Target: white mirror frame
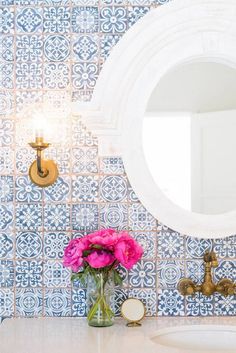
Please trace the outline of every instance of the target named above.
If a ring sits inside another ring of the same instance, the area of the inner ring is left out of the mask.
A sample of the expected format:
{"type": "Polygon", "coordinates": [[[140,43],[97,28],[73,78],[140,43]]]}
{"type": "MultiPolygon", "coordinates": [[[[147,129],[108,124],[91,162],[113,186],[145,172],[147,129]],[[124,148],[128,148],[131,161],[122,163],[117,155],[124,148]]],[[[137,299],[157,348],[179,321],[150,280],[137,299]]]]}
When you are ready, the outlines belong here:
{"type": "Polygon", "coordinates": [[[172,203],[162,192],[153,180],[144,157],[142,142],[142,123],[147,103],[152,92],[162,76],[169,70],[181,64],[196,61],[212,61],[236,67],[236,0],[174,0],[169,3],[152,10],[129,29],[112,51],[103,68],[96,85],[94,94],[91,102],[81,104],[75,103],[73,107],[74,114],[82,114],[86,126],[99,137],[99,152],[100,156],[122,155],[127,175],[134,190],[142,203],[155,218],[169,227],[180,233],[201,238],[219,238],[228,236],[236,233],[236,210],[231,212],[218,215],[205,215],[189,212],[172,203]]]}

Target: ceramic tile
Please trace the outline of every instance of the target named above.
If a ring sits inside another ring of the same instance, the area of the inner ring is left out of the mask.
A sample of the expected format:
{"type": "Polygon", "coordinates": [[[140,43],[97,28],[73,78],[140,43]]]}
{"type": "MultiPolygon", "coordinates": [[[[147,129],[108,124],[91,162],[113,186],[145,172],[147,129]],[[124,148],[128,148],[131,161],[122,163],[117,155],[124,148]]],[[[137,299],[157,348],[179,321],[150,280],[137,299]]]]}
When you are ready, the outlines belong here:
{"type": "Polygon", "coordinates": [[[62,174],[66,174],[70,173],[71,166],[70,159],[70,149],[65,147],[61,148],[63,147],[54,148],[56,147],[52,147],[45,152],[45,157],[52,160],[56,161],[58,168],[59,173],[62,174]]]}
{"type": "Polygon", "coordinates": [[[175,289],[158,289],[158,300],[157,298],[158,308],[157,315],[160,316],[184,316],[184,297],[175,289]]]}
{"type": "Polygon", "coordinates": [[[59,176],[54,184],[45,188],[44,189],[44,198],[45,202],[63,202],[70,201],[71,181],[70,177],[69,176],[65,176],[61,177],[59,176]]]}
{"type": "Polygon", "coordinates": [[[12,202],[14,198],[14,189],[13,176],[0,176],[0,202],[12,202]]]}
{"type": "Polygon", "coordinates": [[[5,89],[13,89],[14,87],[14,65],[11,63],[1,63],[0,61],[0,73],[1,71],[0,80],[0,89],[4,90],[5,89]]]}
{"type": "Polygon", "coordinates": [[[45,38],[44,43],[44,52],[45,58],[47,61],[51,61],[60,62],[65,61],[69,58],[70,52],[70,44],[68,36],[64,35],[56,34],[50,34],[52,35],[47,35],[43,38],[45,38]]]}
{"type": "Polygon", "coordinates": [[[234,281],[235,281],[236,275],[236,261],[234,260],[220,260],[219,263],[218,268],[217,266],[214,270],[214,278],[217,282],[218,281],[223,278],[228,278],[233,280],[234,281]]]}
{"type": "Polygon", "coordinates": [[[70,9],[69,7],[65,7],[59,6],[61,7],[57,7],[53,6],[55,7],[44,7],[43,16],[44,20],[43,24],[44,32],[47,33],[68,33],[70,30],[70,9]]]}
{"type": "Polygon", "coordinates": [[[3,117],[7,117],[13,113],[14,113],[14,93],[11,91],[0,91],[0,118],[3,117]]]}
{"type": "Polygon", "coordinates": [[[70,205],[64,204],[46,204],[44,208],[44,226],[45,230],[49,231],[53,231],[58,230],[58,231],[69,230],[70,226],[70,205]]]}
{"type": "Polygon", "coordinates": [[[98,201],[99,191],[99,187],[98,176],[72,176],[72,202],[96,202],[98,201]]]}
{"type": "Polygon", "coordinates": [[[22,8],[16,8],[16,15],[15,13],[16,19],[16,31],[19,33],[33,33],[42,32],[43,17],[42,14],[42,8],[38,7],[24,7],[22,8]]]}
{"type": "Polygon", "coordinates": [[[189,316],[210,316],[214,315],[214,307],[213,296],[205,296],[201,293],[197,293],[193,296],[187,296],[186,299],[186,315],[189,316]]]}
{"type": "Polygon", "coordinates": [[[83,173],[87,174],[91,174],[98,173],[98,152],[97,147],[82,147],[78,148],[73,148],[72,151],[72,172],[76,174],[83,174],[83,173]]]}
{"type": "Polygon", "coordinates": [[[14,264],[12,260],[0,260],[0,288],[4,288],[13,287],[14,285],[14,264]]]}
{"type": "Polygon", "coordinates": [[[5,258],[9,259],[13,258],[13,246],[14,242],[13,235],[12,233],[1,232],[0,235],[0,258],[5,258]]]}
{"type": "Polygon", "coordinates": [[[98,32],[98,7],[93,6],[89,7],[80,6],[78,7],[73,7],[72,10],[72,22],[71,20],[72,26],[72,31],[76,33],[91,33],[98,32]]]}
{"type": "Polygon", "coordinates": [[[66,316],[71,316],[71,291],[68,289],[47,289],[45,290],[44,301],[44,312],[46,316],[59,316],[57,317],[66,316]]]}
{"type": "Polygon", "coordinates": [[[142,258],[145,259],[154,259],[156,256],[156,233],[154,232],[130,232],[134,238],[142,247],[144,251],[142,258]]]}
{"type": "Polygon", "coordinates": [[[215,239],[214,242],[214,250],[218,258],[231,258],[231,259],[235,258],[236,250],[236,235],[221,239],[215,239]]]}
{"type": "Polygon", "coordinates": [[[236,300],[235,296],[223,296],[217,293],[216,293],[214,298],[215,300],[215,315],[224,316],[235,316],[236,314],[236,300]]]}
{"type": "Polygon", "coordinates": [[[25,317],[33,317],[42,316],[43,310],[43,293],[41,289],[34,289],[30,288],[24,289],[18,289],[17,287],[16,292],[16,316],[25,317]]]}
{"type": "Polygon", "coordinates": [[[42,226],[42,206],[39,204],[28,203],[26,204],[18,204],[16,205],[15,216],[15,226],[17,230],[40,230],[42,226]]]}
{"type": "Polygon", "coordinates": [[[0,25],[0,34],[6,34],[13,33],[14,25],[14,8],[12,7],[3,7],[1,8],[0,9],[0,18],[2,19],[0,25]]]}
{"type": "Polygon", "coordinates": [[[9,317],[13,316],[14,312],[14,293],[13,289],[0,289],[0,304],[1,302],[0,309],[0,317],[9,317]]]}
{"type": "Polygon", "coordinates": [[[74,35],[72,38],[72,48],[73,60],[78,61],[92,61],[97,62],[98,60],[99,53],[100,37],[97,35],[86,34],[88,35],[74,35]]]}
{"type": "Polygon", "coordinates": [[[1,130],[0,139],[0,147],[5,147],[13,145],[14,137],[14,129],[15,127],[14,120],[8,119],[0,119],[0,132],[1,130]]]}
{"type": "Polygon", "coordinates": [[[64,89],[69,87],[70,81],[69,79],[70,75],[70,69],[69,64],[65,63],[46,63],[44,66],[44,78],[43,85],[45,89],[64,89]]]}
{"type": "Polygon", "coordinates": [[[124,301],[128,298],[128,290],[126,289],[121,288],[117,288],[116,290],[115,288],[114,303],[112,309],[116,317],[121,315],[121,306],[124,301]]]}
{"type": "MultiPolygon", "coordinates": [[[[35,154],[32,148],[27,147],[23,148],[25,147],[18,148],[20,147],[16,148],[15,157],[16,155],[16,173],[19,174],[24,174],[28,173],[29,168],[32,163],[35,159],[35,154]]],[[[10,157],[13,159],[13,156],[10,157]]],[[[0,152],[1,154],[1,150],[0,152]]]]}
{"type": "Polygon", "coordinates": [[[102,7],[100,11],[100,28],[101,32],[106,33],[123,33],[126,31],[127,27],[127,17],[126,8],[124,7],[112,6],[108,6],[106,7],[102,7]]]}
{"type": "Polygon", "coordinates": [[[17,260],[16,262],[15,269],[16,273],[15,277],[16,285],[17,289],[19,287],[24,288],[31,287],[33,288],[42,287],[43,283],[43,265],[42,261],[34,260],[17,260]]]}
{"type": "Polygon", "coordinates": [[[14,40],[14,36],[12,35],[1,35],[0,38],[0,61],[13,62],[14,60],[14,45],[13,47],[14,40]]]}
{"type": "Polygon", "coordinates": [[[133,26],[135,23],[147,13],[150,11],[150,7],[146,6],[133,6],[128,8],[128,21],[129,27],[133,26]]]}
{"type": "Polygon", "coordinates": [[[125,174],[123,162],[121,158],[119,157],[102,157],[104,158],[100,158],[100,170],[102,174],[106,174],[110,175],[114,174],[115,175],[120,175],[125,174]]]}
{"type": "Polygon", "coordinates": [[[92,231],[90,232],[97,230],[98,228],[98,205],[94,204],[80,204],[76,205],[72,205],[72,229],[75,230],[88,231],[86,232],[92,231]]]}
{"type": "Polygon", "coordinates": [[[134,203],[129,206],[129,226],[131,230],[136,231],[152,231],[156,229],[156,221],[152,215],[146,210],[142,204],[138,203],[134,203]]]}
{"type": "Polygon", "coordinates": [[[99,72],[99,67],[98,63],[74,63],[72,66],[72,83],[73,89],[84,90],[92,90],[94,89],[99,72]]]}
{"type": "Polygon", "coordinates": [[[34,34],[26,34],[24,35],[17,35],[16,38],[16,61],[21,62],[32,62],[30,63],[38,62],[42,62],[43,58],[43,37],[42,35],[34,34]]]}
{"type": "Polygon", "coordinates": [[[72,291],[72,316],[81,317],[87,316],[86,315],[86,290],[84,289],[74,288],[72,291]]]}
{"type": "Polygon", "coordinates": [[[157,275],[158,287],[160,288],[173,289],[177,288],[178,283],[180,279],[184,277],[184,263],[183,261],[173,260],[163,260],[161,261],[157,261],[157,275]]]}
{"type": "Polygon", "coordinates": [[[110,175],[112,176],[105,176],[101,178],[100,183],[100,193],[101,199],[102,201],[111,202],[122,202],[127,201],[127,180],[125,177],[121,176],[116,176],[110,175]]]}
{"type": "Polygon", "coordinates": [[[16,66],[16,88],[21,89],[41,89],[43,86],[42,75],[43,73],[42,68],[42,64],[36,63],[17,63],[16,66]]]}
{"type": "Polygon", "coordinates": [[[35,184],[33,184],[28,176],[24,175],[25,176],[17,176],[16,179],[15,183],[16,201],[19,202],[29,202],[27,203],[34,202],[38,202],[42,201],[42,189],[35,184]]]}
{"type": "Polygon", "coordinates": [[[180,234],[171,230],[168,227],[161,225],[160,230],[158,235],[157,248],[157,254],[158,258],[162,259],[169,258],[183,258],[184,256],[184,237],[180,234]]]}
{"type": "Polygon", "coordinates": [[[213,246],[213,243],[211,239],[202,239],[190,237],[186,237],[186,254],[187,258],[195,258],[202,259],[206,251],[211,251],[213,246]]]}
{"type": "Polygon", "coordinates": [[[101,57],[105,59],[110,55],[111,51],[115,46],[118,42],[120,40],[121,36],[120,34],[102,34],[101,41],[101,57]]]}
{"type": "Polygon", "coordinates": [[[42,235],[41,233],[33,232],[27,231],[29,232],[18,232],[16,235],[16,258],[26,259],[41,258],[42,258],[43,254],[43,244],[42,235]]]}
{"type": "Polygon", "coordinates": [[[142,301],[145,306],[146,310],[146,316],[156,316],[157,314],[157,295],[155,290],[153,289],[148,289],[144,288],[146,289],[133,289],[129,290],[129,297],[132,297],[137,298],[142,301]]]}
{"type": "Polygon", "coordinates": [[[46,260],[44,264],[44,269],[43,273],[44,279],[44,283],[45,287],[52,288],[62,287],[66,287],[70,286],[71,280],[70,282],[71,272],[68,268],[63,267],[63,265],[61,261],[55,260],[46,260]]]}
{"type": "Polygon", "coordinates": [[[108,203],[110,204],[105,203],[107,204],[100,204],[100,226],[103,228],[111,227],[110,228],[122,230],[127,229],[128,225],[128,209],[127,204],[115,203],[108,203]]]}
{"type": "Polygon", "coordinates": [[[13,205],[10,203],[6,205],[2,204],[0,204],[0,231],[2,231],[11,230],[13,225],[13,216],[14,218],[13,209],[13,205]]]}
{"type": "Polygon", "coordinates": [[[129,272],[129,282],[131,286],[135,288],[138,287],[147,288],[151,287],[155,287],[156,283],[156,268],[155,264],[151,261],[142,260],[136,264],[129,272]]]}
{"type": "Polygon", "coordinates": [[[48,232],[44,234],[44,254],[45,258],[50,259],[61,259],[63,256],[65,247],[68,245],[70,238],[70,234],[65,232],[48,232]]]}
{"type": "Polygon", "coordinates": [[[200,283],[203,281],[205,269],[204,268],[204,261],[202,260],[187,260],[186,263],[186,276],[184,277],[190,278],[196,283],[200,283]]]}
{"type": "MultiPolygon", "coordinates": [[[[97,137],[92,135],[81,122],[81,117],[79,116],[77,117],[73,117],[72,122],[72,143],[74,147],[93,147],[98,145],[98,142],[97,137]]],[[[94,152],[90,152],[88,153],[92,153],[94,152]]]]}

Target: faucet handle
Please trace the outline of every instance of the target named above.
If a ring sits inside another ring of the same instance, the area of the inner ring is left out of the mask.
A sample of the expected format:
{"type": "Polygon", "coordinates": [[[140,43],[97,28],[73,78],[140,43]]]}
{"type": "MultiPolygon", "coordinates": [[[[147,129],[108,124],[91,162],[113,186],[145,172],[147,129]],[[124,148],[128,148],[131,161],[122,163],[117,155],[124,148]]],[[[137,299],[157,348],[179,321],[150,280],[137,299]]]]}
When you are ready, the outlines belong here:
{"type": "Polygon", "coordinates": [[[178,286],[177,288],[180,293],[185,296],[188,295],[192,295],[194,294],[196,290],[196,286],[194,282],[190,279],[186,278],[184,278],[179,281],[178,286]]]}
{"type": "Polygon", "coordinates": [[[218,283],[216,288],[219,293],[225,296],[232,295],[236,294],[235,293],[235,285],[232,280],[225,278],[221,280],[218,283]]]}

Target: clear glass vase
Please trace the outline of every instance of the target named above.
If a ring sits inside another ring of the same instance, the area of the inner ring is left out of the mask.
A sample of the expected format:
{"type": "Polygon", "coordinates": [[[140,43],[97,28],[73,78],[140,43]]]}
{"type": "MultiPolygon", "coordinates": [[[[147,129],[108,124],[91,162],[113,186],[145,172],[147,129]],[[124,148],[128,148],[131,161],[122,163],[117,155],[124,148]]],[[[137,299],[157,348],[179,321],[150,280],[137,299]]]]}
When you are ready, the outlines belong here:
{"type": "Polygon", "coordinates": [[[112,326],[114,322],[114,314],[112,310],[114,303],[114,293],[115,291],[114,276],[112,272],[108,274],[101,272],[93,275],[89,275],[87,279],[87,318],[89,326],[102,327],[112,326]]]}

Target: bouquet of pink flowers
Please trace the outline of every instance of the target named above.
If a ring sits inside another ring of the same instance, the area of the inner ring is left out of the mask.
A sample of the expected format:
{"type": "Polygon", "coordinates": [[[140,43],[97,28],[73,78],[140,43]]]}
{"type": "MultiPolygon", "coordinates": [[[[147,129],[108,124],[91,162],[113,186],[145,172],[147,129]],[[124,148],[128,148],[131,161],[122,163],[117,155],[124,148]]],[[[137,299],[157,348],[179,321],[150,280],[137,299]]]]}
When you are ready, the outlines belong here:
{"type": "MultiPolygon", "coordinates": [[[[111,272],[114,276],[114,281],[116,285],[121,284],[122,280],[116,266],[120,264],[127,269],[131,269],[140,259],[142,257],[143,251],[142,247],[125,231],[118,232],[112,229],[104,229],[99,231],[89,234],[81,238],[77,238],[70,241],[64,252],[63,264],[67,267],[70,267],[74,273],[72,276],[72,280],[79,279],[84,285],[89,275],[94,277],[96,282],[98,273],[103,276],[103,283],[105,285],[111,272]]],[[[88,315],[88,318],[92,316],[99,305],[102,303],[103,307],[107,308],[104,295],[101,295],[98,299],[88,315]]]]}

